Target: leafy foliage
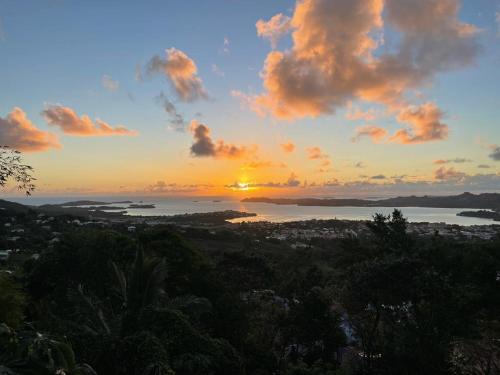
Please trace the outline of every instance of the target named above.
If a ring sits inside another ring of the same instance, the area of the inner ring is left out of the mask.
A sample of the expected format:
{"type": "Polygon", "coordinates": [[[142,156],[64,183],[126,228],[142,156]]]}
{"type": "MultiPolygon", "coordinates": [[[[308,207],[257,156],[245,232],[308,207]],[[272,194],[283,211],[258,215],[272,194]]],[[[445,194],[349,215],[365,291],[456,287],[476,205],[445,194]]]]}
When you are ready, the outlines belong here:
{"type": "Polygon", "coordinates": [[[0,187],[4,187],[9,179],[13,179],[16,184],[18,189],[23,191],[29,196],[35,189],[34,181],[37,180],[32,176],[33,169],[31,166],[24,164],[21,154],[19,151],[11,149],[6,146],[0,146],[0,187]]]}
{"type": "Polygon", "coordinates": [[[26,298],[21,288],[10,275],[3,273],[5,274],[0,274],[0,322],[5,322],[9,327],[17,328],[23,323],[25,303],[26,298]]]}

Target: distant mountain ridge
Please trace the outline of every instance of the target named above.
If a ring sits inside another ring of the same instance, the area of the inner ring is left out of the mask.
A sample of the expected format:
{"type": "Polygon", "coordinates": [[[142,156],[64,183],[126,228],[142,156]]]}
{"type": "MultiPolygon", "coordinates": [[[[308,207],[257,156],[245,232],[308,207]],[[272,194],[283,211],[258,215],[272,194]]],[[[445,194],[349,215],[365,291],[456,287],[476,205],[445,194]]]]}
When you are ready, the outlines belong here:
{"type": "Polygon", "coordinates": [[[241,202],[251,202],[268,203],[280,205],[319,206],[325,206],[340,207],[344,206],[365,207],[414,207],[437,208],[463,208],[500,210],[500,193],[494,193],[474,194],[467,192],[459,195],[449,196],[413,196],[399,197],[375,200],[355,199],[338,199],[334,198],[330,199],[316,198],[268,198],[264,197],[246,198],[241,202]]]}

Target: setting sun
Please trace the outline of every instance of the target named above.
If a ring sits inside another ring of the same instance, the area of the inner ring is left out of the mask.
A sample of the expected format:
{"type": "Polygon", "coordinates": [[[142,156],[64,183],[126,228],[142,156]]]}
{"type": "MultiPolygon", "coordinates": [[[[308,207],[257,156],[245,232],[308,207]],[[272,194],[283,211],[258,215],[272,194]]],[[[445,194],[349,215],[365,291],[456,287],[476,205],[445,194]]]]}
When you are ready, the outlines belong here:
{"type": "Polygon", "coordinates": [[[243,191],[249,190],[249,184],[244,182],[238,182],[238,186],[239,190],[245,190],[243,191]]]}

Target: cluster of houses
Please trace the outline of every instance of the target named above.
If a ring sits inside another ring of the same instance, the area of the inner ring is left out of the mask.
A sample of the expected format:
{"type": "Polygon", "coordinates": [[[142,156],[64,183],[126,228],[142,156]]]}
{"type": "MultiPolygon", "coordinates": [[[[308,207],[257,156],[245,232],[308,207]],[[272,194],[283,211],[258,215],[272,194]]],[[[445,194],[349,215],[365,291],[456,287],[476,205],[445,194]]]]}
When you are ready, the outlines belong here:
{"type": "Polygon", "coordinates": [[[500,235],[500,225],[476,225],[468,226],[450,225],[443,222],[438,223],[409,223],[408,228],[409,232],[419,235],[431,235],[437,233],[441,236],[454,238],[457,239],[477,239],[488,240],[493,239],[500,235]]]}
{"type": "Polygon", "coordinates": [[[53,246],[61,240],[62,232],[71,227],[89,226],[89,225],[101,227],[109,226],[110,224],[104,221],[84,221],[77,219],[65,217],[56,217],[40,213],[23,217],[8,216],[3,213],[3,217],[0,217],[0,265],[5,264],[14,256],[18,255],[24,258],[38,259],[39,255],[37,248],[44,248],[53,246]]]}
{"type": "MultiPolygon", "coordinates": [[[[319,238],[324,239],[335,239],[365,237],[370,233],[365,221],[356,221],[338,220],[329,222],[313,220],[309,221],[282,223],[261,222],[251,223],[246,223],[245,226],[250,226],[255,230],[265,234],[266,239],[274,239],[282,241],[306,241],[319,238]]],[[[424,222],[420,223],[408,223],[408,232],[421,236],[426,236],[438,234],[445,237],[451,237],[457,239],[477,239],[488,240],[496,238],[500,235],[500,225],[480,225],[466,226],[452,225],[444,223],[433,223],[424,222]]],[[[295,242],[292,247],[309,246],[299,242],[295,242]]]]}
{"type": "Polygon", "coordinates": [[[357,237],[359,233],[354,230],[349,228],[345,229],[325,228],[310,229],[292,228],[284,228],[280,230],[274,231],[266,238],[272,238],[280,240],[300,239],[305,240],[309,240],[314,238],[333,239],[344,238],[357,237]]]}

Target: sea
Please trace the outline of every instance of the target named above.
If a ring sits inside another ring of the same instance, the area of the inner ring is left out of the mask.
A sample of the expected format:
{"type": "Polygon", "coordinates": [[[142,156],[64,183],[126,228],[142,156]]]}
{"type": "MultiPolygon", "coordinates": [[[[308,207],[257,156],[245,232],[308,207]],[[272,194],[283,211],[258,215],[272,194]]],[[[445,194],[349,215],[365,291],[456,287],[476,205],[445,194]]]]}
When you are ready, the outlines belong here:
{"type": "MultiPolygon", "coordinates": [[[[231,222],[255,222],[259,221],[284,222],[318,219],[369,220],[377,213],[388,215],[396,208],[382,207],[324,207],[285,205],[278,205],[267,203],[242,202],[238,199],[225,197],[154,197],[150,196],[144,197],[91,196],[71,197],[33,197],[4,198],[11,201],[28,205],[59,204],[71,201],[86,200],[105,202],[109,205],[120,207],[124,207],[128,215],[157,216],[168,216],[172,215],[232,210],[254,213],[258,216],[235,219],[231,222]],[[127,209],[128,204],[112,203],[120,201],[131,201],[137,204],[154,204],[155,208],[127,209]]],[[[477,218],[457,216],[459,212],[469,209],[402,207],[402,213],[411,222],[425,222],[455,224],[464,226],[479,225],[487,225],[496,224],[492,220],[477,218]]]]}

